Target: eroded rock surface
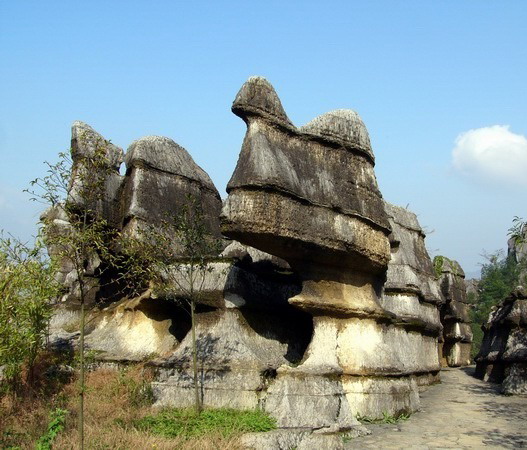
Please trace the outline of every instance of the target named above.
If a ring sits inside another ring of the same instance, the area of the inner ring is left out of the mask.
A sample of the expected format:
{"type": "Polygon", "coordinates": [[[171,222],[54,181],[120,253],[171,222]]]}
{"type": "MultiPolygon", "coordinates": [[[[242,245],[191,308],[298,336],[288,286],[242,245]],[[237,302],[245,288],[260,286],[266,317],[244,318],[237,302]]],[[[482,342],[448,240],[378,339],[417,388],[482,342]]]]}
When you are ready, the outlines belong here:
{"type": "Polygon", "coordinates": [[[454,367],[469,365],[471,361],[472,335],[470,324],[470,301],[467,299],[466,288],[464,281],[465,275],[460,265],[455,261],[438,255],[434,260],[434,264],[436,272],[439,277],[440,284],[445,303],[441,308],[441,321],[444,328],[440,346],[440,352],[442,365],[454,367]]]}
{"type": "Polygon", "coordinates": [[[484,380],[502,384],[502,391],[507,394],[527,394],[527,291],[520,286],[508,297],[493,309],[487,322],[483,327],[485,333],[480,351],[476,358],[477,365],[476,375],[484,380]]]}
{"type": "MultiPolygon", "coordinates": [[[[216,238],[227,236],[230,240],[220,255],[212,255],[197,282],[196,330],[201,401],[205,407],[262,408],[277,418],[279,427],[299,431],[303,445],[333,440],[323,434],[344,431],[361,434],[357,415],[373,418],[412,412],[419,408],[419,391],[438,380],[440,365],[439,339],[453,344],[448,356],[454,365],[462,362],[470,341],[464,292],[457,287],[462,277],[457,266],[442,266],[441,291],[424,244],[425,236],[413,212],[383,202],[374,173],[374,157],[365,125],[354,110],[336,110],[320,116],[302,127],[295,127],[288,118],[273,87],[264,78],[252,77],[241,88],[231,108],[248,126],[237,166],[227,188],[229,194],[220,213],[221,198],[209,177],[184,149],[168,138],[151,136],[134,141],[125,154],[83,123],[73,124],[72,153],[77,173],[82,174],[83,156],[95,151],[105,151],[104,196],[92,209],[105,218],[116,234],[111,251],[120,252],[121,235],[141,240],[143,230],[181,212],[191,196],[204,214],[207,231],[216,238]],[[119,164],[126,161],[126,175],[119,175],[119,164]],[[314,428],[322,437],[310,436],[314,428]]],[[[147,289],[140,295],[126,295],[113,284],[118,275],[105,272],[105,261],[94,253],[85,264],[93,287],[86,345],[106,361],[150,360],[158,377],[152,385],[158,406],[193,406],[192,342],[184,263],[166,271],[163,289],[147,289]]],[[[64,263],[59,277],[68,289],[52,324],[57,336],[76,339],[78,288],[72,266],[64,263]]],[[[46,212],[48,225],[65,234],[72,226],[66,213],[59,208],[46,212]]],[[[82,176],[73,177],[70,196],[80,198],[82,176]]]]}
{"type": "MultiPolygon", "coordinates": [[[[443,329],[440,320],[439,308],[443,300],[430,258],[424,243],[425,235],[421,228],[415,215],[406,209],[386,203],[386,209],[392,229],[390,237],[391,251],[391,258],[388,268],[381,304],[384,309],[395,315],[400,330],[404,330],[399,339],[404,338],[407,342],[398,344],[407,350],[404,358],[395,351],[384,359],[385,363],[390,363],[391,357],[407,364],[405,377],[393,381],[393,385],[401,385],[406,381],[407,389],[412,393],[408,395],[417,402],[413,408],[400,408],[400,410],[416,409],[418,397],[413,391],[417,389],[422,389],[432,383],[439,381],[440,362],[438,356],[438,339],[443,329]]],[[[397,404],[398,396],[393,394],[393,400],[387,397],[384,404],[378,406],[376,416],[380,415],[384,411],[397,411],[397,409],[389,408],[389,404],[397,404]]],[[[384,384],[389,393],[389,384],[385,380],[384,384]]]]}
{"type": "Polygon", "coordinates": [[[187,205],[189,196],[197,201],[204,214],[205,222],[210,233],[219,238],[219,215],[221,208],[221,200],[218,192],[209,177],[193,160],[186,150],[169,138],[156,136],[148,136],[133,142],[129,147],[126,153],[125,160],[127,169],[124,183],[122,201],[123,209],[122,213],[124,230],[128,235],[137,236],[137,229],[147,224],[158,224],[162,221],[169,221],[187,205]]]}
{"type": "MultiPolygon", "coordinates": [[[[136,239],[140,238],[141,226],[158,226],[162,220],[170,221],[192,198],[204,213],[204,221],[208,233],[219,239],[219,215],[221,207],[220,196],[209,177],[193,160],[187,151],[168,138],[153,136],[145,137],[132,143],[125,155],[120,148],[112,144],[85,123],[77,121],[72,124],[71,152],[72,160],[72,174],[68,191],[68,208],[60,204],[46,211],[42,217],[48,232],[66,235],[74,229],[71,214],[76,211],[88,211],[88,217],[97,216],[108,230],[106,246],[117,253],[123,235],[136,239]],[[126,174],[122,177],[118,171],[124,160],[127,166],[126,174]],[[95,196],[90,190],[96,190],[95,196]]],[[[187,313],[175,304],[151,295],[129,296],[129,290],[119,282],[120,275],[115,273],[100,254],[93,253],[82,263],[85,288],[85,302],[90,309],[86,340],[87,347],[98,353],[99,358],[115,360],[137,360],[169,354],[189,330],[187,313]]],[[[75,339],[78,335],[72,331],[79,326],[78,316],[80,292],[78,276],[73,259],[56,247],[49,246],[50,255],[59,258],[58,281],[64,285],[65,293],[57,305],[52,330],[58,343],[67,338],[75,339]]],[[[173,238],[171,243],[177,248],[177,239],[173,238]]]]}
{"type": "MultiPolygon", "coordinates": [[[[422,232],[415,219],[399,218],[409,228],[399,232],[403,244],[392,269],[392,288],[383,296],[383,285],[391,255],[389,236],[393,228],[373,172],[374,158],[366,128],[356,111],[338,110],[323,115],[297,129],[288,118],[272,86],[264,78],[252,77],[242,87],[233,104],[233,111],[247,123],[247,130],[237,167],[228,185],[228,196],[222,211],[222,233],[243,243],[284,259],[302,281],[302,291],[289,299],[289,303],[313,316],[313,336],[302,361],[296,368],[286,364],[278,369],[276,380],[268,387],[264,406],[283,427],[303,427],[311,421],[319,428],[345,429],[356,425],[355,415],[382,416],[382,411],[397,414],[418,409],[418,386],[430,383],[439,369],[437,337],[441,329],[437,307],[441,300],[422,238],[422,232]],[[410,256],[415,250],[422,254],[410,256]]],[[[393,206],[394,215],[402,213],[393,206]]]]}

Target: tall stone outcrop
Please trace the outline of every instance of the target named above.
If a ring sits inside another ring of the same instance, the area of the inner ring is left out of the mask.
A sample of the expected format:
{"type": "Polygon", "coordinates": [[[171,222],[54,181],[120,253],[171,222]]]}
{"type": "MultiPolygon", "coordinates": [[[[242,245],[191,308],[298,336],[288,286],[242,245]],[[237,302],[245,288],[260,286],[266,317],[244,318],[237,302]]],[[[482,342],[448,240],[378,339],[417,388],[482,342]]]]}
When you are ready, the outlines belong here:
{"type": "Polygon", "coordinates": [[[470,303],[467,298],[465,282],[464,281],[465,275],[460,265],[455,261],[442,256],[438,256],[434,258],[434,263],[436,274],[439,278],[442,293],[445,301],[441,308],[441,321],[444,328],[440,346],[441,361],[443,366],[449,366],[453,367],[469,365],[471,362],[472,335],[470,313],[470,303]]]}
{"type": "Polygon", "coordinates": [[[283,366],[278,369],[276,379],[266,392],[265,408],[277,417],[280,427],[346,428],[355,425],[355,414],[381,415],[382,410],[395,414],[416,409],[418,404],[416,373],[436,372],[438,367],[436,342],[412,331],[416,324],[400,319],[382,306],[383,296],[382,290],[390,257],[390,222],[373,172],[374,161],[367,130],[357,113],[341,109],[323,115],[297,129],[288,118],[272,86],[263,78],[253,77],[246,82],[237,95],[232,110],[247,123],[247,131],[237,166],[227,188],[229,194],[222,211],[222,232],[233,239],[284,259],[302,280],[302,291],[288,300],[290,304],[312,315],[314,329],[312,338],[302,362],[297,367],[283,366]],[[357,400],[370,398],[362,404],[357,400]]]}
{"type": "Polygon", "coordinates": [[[76,120],[72,125],[71,149],[72,165],[71,176],[68,195],[68,202],[72,205],[76,205],[80,208],[94,211],[107,221],[110,226],[118,227],[120,223],[119,198],[122,179],[119,173],[119,169],[123,161],[124,155],[123,150],[104,138],[87,124],[76,120]]]}
{"type": "Polygon", "coordinates": [[[422,358],[418,360],[418,364],[413,377],[419,387],[425,386],[439,380],[440,364],[438,354],[438,341],[443,329],[440,319],[439,309],[444,301],[435,274],[432,262],[425,247],[425,235],[419,224],[415,214],[406,209],[386,203],[386,209],[392,229],[390,237],[391,251],[391,256],[384,288],[384,294],[381,298],[381,304],[384,309],[394,314],[399,322],[406,325],[409,330],[420,340],[420,345],[423,349],[422,358]]]}
{"type": "MultiPolygon", "coordinates": [[[[72,228],[70,213],[71,207],[98,215],[113,232],[107,234],[114,240],[106,244],[112,252],[118,252],[122,234],[134,238],[140,237],[141,226],[156,225],[180,213],[190,196],[204,212],[205,225],[210,234],[219,237],[219,215],[221,208],[220,196],[209,177],[193,160],[187,151],[168,138],[151,136],[140,139],[131,144],[126,154],[83,122],[75,121],[72,126],[71,153],[73,163],[67,201],[69,208],[59,205],[47,211],[43,217],[49,232],[68,233],[72,228]],[[119,170],[123,160],[127,166],[126,175],[120,176],[119,170]],[[87,159],[100,156],[94,168],[87,159]],[[95,196],[86,191],[87,187],[100,191],[95,196]]],[[[128,298],[128,292],[119,285],[119,275],[113,272],[99,254],[92,254],[85,263],[84,278],[90,287],[86,301],[92,308],[86,339],[87,346],[98,351],[101,358],[116,360],[138,360],[155,354],[159,355],[170,354],[184,337],[189,328],[186,310],[174,308],[174,304],[161,298],[153,298],[150,290],[135,298],[128,298]]],[[[60,338],[74,338],[78,320],[79,289],[76,271],[68,258],[62,258],[58,280],[65,285],[65,293],[58,305],[52,322],[53,334],[60,338]]],[[[61,249],[49,247],[51,256],[59,255],[61,249]]],[[[174,237],[173,245],[177,247],[178,243],[174,237]]]]}
{"type": "MultiPolygon", "coordinates": [[[[375,162],[367,130],[356,111],[335,110],[314,119],[303,127],[295,127],[288,118],[273,87],[263,78],[253,76],[242,86],[231,109],[248,124],[238,163],[227,188],[229,194],[221,210],[221,199],[211,180],[184,149],[168,138],[149,136],[133,142],[125,154],[84,124],[74,123],[72,147],[76,173],[83,174],[82,156],[94,151],[104,152],[107,165],[102,171],[103,199],[93,206],[77,202],[77,208],[88,207],[102,215],[115,232],[111,251],[120,252],[121,235],[140,239],[142,230],[182,211],[191,196],[203,211],[208,232],[218,239],[225,235],[232,240],[200,275],[196,312],[196,330],[201,400],[206,407],[263,408],[278,419],[278,426],[330,432],[360,428],[356,416],[380,417],[418,410],[420,389],[438,380],[440,365],[438,341],[448,335],[456,349],[450,357],[456,364],[469,339],[457,329],[469,321],[463,314],[464,297],[457,284],[460,273],[450,262],[442,268],[441,291],[424,244],[425,236],[413,212],[383,202],[374,173],[375,162]],[[126,175],[119,175],[119,164],[126,161],[126,175]],[[84,145],[79,136],[89,137],[84,145]]],[[[167,285],[155,294],[149,289],[134,298],[115,296],[93,311],[85,343],[99,353],[99,358],[115,361],[150,360],[158,375],[153,387],[158,406],[192,406],[193,400],[192,341],[185,301],[178,306],[171,300],[184,298],[186,280],[177,264],[165,273],[167,285]]],[[[65,232],[72,226],[65,211],[48,211],[49,221],[65,232]]],[[[88,265],[95,283],[100,283],[105,262],[95,255],[88,265]]],[[[83,176],[73,176],[70,200],[81,198],[83,176]]],[[[54,322],[59,328],[75,318],[67,309],[54,322]]],[[[109,299],[107,291],[94,289],[93,304],[109,299]]],[[[71,289],[64,304],[72,304],[76,293],[71,289]]],[[[112,284],[111,274],[104,274],[104,284],[112,284]]],[[[63,279],[67,280],[70,268],[64,267],[63,279]]]]}
{"type": "MultiPolygon", "coordinates": [[[[88,211],[89,216],[97,216],[105,221],[108,227],[118,228],[120,224],[120,190],[122,179],[119,173],[119,168],[123,160],[124,154],[121,148],[117,147],[98,133],[90,126],[80,121],[75,121],[71,128],[71,174],[67,188],[67,209],[64,203],[59,203],[49,209],[42,214],[41,219],[47,228],[47,233],[62,235],[66,235],[72,231],[72,227],[70,214],[81,211],[88,211]]],[[[72,258],[64,257],[59,244],[49,246],[48,251],[52,257],[59,257],[58,281],[65,285],[66,291],[62,300],[75,302],[79,297],[79,285],[72,258]]],[[[84,262],[86,283],[93,288],[88,290],[87,303],[94,303],[97,296],[99,281],[96,274],[102,264],[98,255],[93,254],[84,262]]]]}
{"type": "Polygon", "coordinates": [[[527,394],[527,291],[520,286],[491,311],[487,323],[483,326],[484,336],[480,351],[476,358],[477,366],[475,375],[484,380],[502,384],[502,391],[506,394],[527,394]]]}
{"type": "MultiPolygon", "coordinates": [[[[198,301],[196,330],[201,399],[205,407],[225,407],[245,409],[263,407],[269,386],[275,381],[277,370],[281,366],[299,364],[312,333],[312,317],[290,306],[286,300],[300,291],[300,282],[296,276],[278,264],[275,258],[253,249],[242,246],[234,241],[223,252],[221,261],[213,262],[206,269],[198,301]]],[[[153,385],[157,406],[168,406],[189,407],[193,406],[192,338],[188,334],[176,349],[168,357],[154,361],[158,376],[153,385]]],[[[178,286],[174,286],[174,295],[178,294],[178,286]]]]}

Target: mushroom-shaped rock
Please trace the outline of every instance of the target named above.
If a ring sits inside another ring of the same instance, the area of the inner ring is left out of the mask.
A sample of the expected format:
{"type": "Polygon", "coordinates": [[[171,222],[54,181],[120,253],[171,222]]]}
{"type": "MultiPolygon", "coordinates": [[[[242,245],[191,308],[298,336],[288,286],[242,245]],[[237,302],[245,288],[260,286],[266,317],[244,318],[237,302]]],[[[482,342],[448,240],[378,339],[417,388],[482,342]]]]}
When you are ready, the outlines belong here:
{"type": "Polygon", "coordinates": [[[280,100],[273,87],[265,78],[257,76],[253,76],[242,86],[235,99],[232,106],[232,111],[246,121],[249,115],[259,115],[279,124],[289,127],[293,127],[283,108],[280,100]]]}
{"type": "Polygon", "coordinates": [[[390,254],[387,236],[391,231],[373,169],[373,157],[366,152],[369,147],[367,132],[358,115],[348,112],[337,112],[322,116],[305,127],[307,131],[284,125],[287,118],[274,90],[266,80],[253,77],[244,84],[235,101],[233,110],[247,122],[247,131],[236,169],[227,187],[229,195],[223,210],[222,230],[226,235],[243,243],[283,258],[293,265],[295,260],[300,263],[310,261],[341,266],[346,265],[368,271],[381,272],[386,269],[390,254]]]}
{"type": "Polygon", "coordinates": [[[281,427],[305,426],[312,414],[317,414],[316,426],[323,428],[353,426],[355,413],[382,417],[382,411],[394,414],[417,409],[418,403],[416,373],[428,373],[438,369],[437,338],[409,332],[407,323],[381,305],[382,286],[390,257],[390,224],[373,170],[374,160],[366,128],[357,113],[347,110],[334,111],[321,116],[299,129],[289,122],[276,94],[268,82],[260,78],[251,78],[242,88],[233,105],[233,111],[245,120],[247,129],[237,166],[227,188],[229,194],[222,211],[222,230],[225,235],[244,244],[284,259],[302,280],[302,291],[289,299],[289,303],[313,315],[313,336],[302,362],[297,368],[283,367],[267,393],[266,408],[275,415],[281,427]],[[327,393],[322,410],[316,406],[322,391],[327,393]]]}

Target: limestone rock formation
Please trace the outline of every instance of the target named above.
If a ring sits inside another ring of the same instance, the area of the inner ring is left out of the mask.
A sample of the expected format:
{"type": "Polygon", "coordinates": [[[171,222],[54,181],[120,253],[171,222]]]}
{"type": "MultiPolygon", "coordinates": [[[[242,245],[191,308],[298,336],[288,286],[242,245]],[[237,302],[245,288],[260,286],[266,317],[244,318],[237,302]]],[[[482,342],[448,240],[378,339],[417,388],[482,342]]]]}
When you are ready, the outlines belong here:
{"type": "MultiPolygon", "coordinates": [[[[204,273],[204,280],[197,311],[196,328],[199,368],[201,375],[201,400],[206,407],[227,407],[247,409],[263,406],[268,386],[274,381],[279,366],[296,364],[301,360],[312,333],[312,320],[309,315],[296,310],[287,303],[287,299],[299,292],[301,283],[290,271],[286,272],[261,253],[249,248],[243,255],[240,244],[234,243],[238,256],[229,258],[224,255],[222,262],[211,263],[204,273]],[[249,253],[259,254],[260,259],[256,262],[251,260],[249,253]]],[[[193,405],[193,388],[191,363],[192,345],[191,336],[187,335],[171,356],[152,362],[157,368],[158,379],[153,385],[158,405],[188,407],[193,405]]],[[[225,254],[232,254],[232,249],[226,249],[225,254]]]]}
{"type": "MultiPolygon", "coordinates": [[[[374,170],[374,158],[367,129],[357,113],[349,110],[330,111],[297,129],[288,118],[273,87],[264,78],[252,77],[242,86],[231,109],[248,124],[238,163],[227,188],[228,194],[222,210],[220,196],[209,177],[178,144],[168,138],[151,136],[133,142],[125,154],[83,123],[73,124],[72,152],[75,174],[83,174],[83,155],[101,151],[106,159],[100,175],[105,194],[95,206],[80,203],[83,176],[73,175],[69,199],[79,207],[90,208],[105,218],[114,232],[111,250],[119,253],[122,235],[141,240],[141,231],[183,210],[190,194],[204,214],[207,231],[216,238],[229,237],[229,244],[194,275],[197,282],[196,332],[201,400],[205,407],[263,408],[276,418],[279,426],[297,434],[275,433],[275,442],[290,441],[305,448],[336,440],[323,434],[343,431],[362,432],[356,415],[374,418],[412,412],[419,408],[419,391],[437,380],[440,364],[439,340],[443,339],[449,365],[463,364],[470,339],[462,272],[456,263],[446,261],[441,267],[441,290],[424,244],[425,237],[415,215],[405,209],[385,203],[378,188],[374,170]],[[119,175],[119,164],[126,161],[126,175],[119,175]]],[[[95,253],[85,264],[94,287],[86,344],[104,361],[149,361],[158,376],[152,386],[158,406],[189,406],[193,405],[192,341],[188,311],[185,261],[164,270],[164,289],[146,289],[140,296],[119,294],[111,290],[114,274],[104,272],[105,260],[95,253]]],[[[78,323],[74,270],[65,263],[59,277],[68,289],[51,325],[57,338],[75,340],[78,323]]],[[[73,226],[63,209],[46,212],[48,226],[66,234],[73,226]]],[[[177,249],[179,244],[175,238],[171,245],[177,249]]]]}
{"type": "Polygon", "coordinates": [[[122,178],[118,172],[124,157],[123,150],[104,138],[87,124],[76,120],[72,125],[71,149],[72,165],[72,170],[68,196],[69,204],[75,204],[79,207],[92,209],[98,213],[112,226],[119,226],[120,218],[119,196],[122,178]],[[88,158],[92,159],[88,163],[88,158]]]}
{"type": "Polygon", "coordinates": [[[147,136],[132,143],[127,150],[125,160],[127,169],[124,181],[122,200],[123,209],[122,213],[124,232],[133,236],[137,236],[137,228],[145,224],[157,224],[163,220],[169,221],[182,210],[183,206],[188,202],[188,196],[199,200],[199,204],[205,215],[205,222],[210,233],[219,238],[219,215],[221,208],[221,200],[218,192],[209,177],[193,160],[186,150],[169,138],[154,136],[147,136]]]}
{"type": "Polygon", "coordinates": [[[471,361],[472,335],[470,324],[470,304],[466,294],[466,287],[464,281],[465,275],[460,265],[455,261],[438,255],[434,260],[435,271],[439,278],[441,289],[445,302],[441,309],[441,321],[444,328],[440,346],[442,363],[443,366],[460,366],[469,365],[471,361]]]}
{"type": "Polygon", "coordinates": [[[391,258],[388,268],[381,304],[384,309],[396,315],[397,320],[413,332],[407,334],[417,340],[417,345],[423,349],[422,353],[416,349],[415,354],[417,364],[412,377],[420,388],[439,380],[440,363],[438,356],[438,339],[443,330],[440,319],[439,308],[444,301],[437,282],[431,260],[427,252],[424,241],[425,235],[418,222],[416,215],[406,209],[386,203],[385,207],[392,227],[392,233],[390,237],[391,249],[391,258]]]}
{"type": "MultiPolygon", "coordinates": [[[[46,211],[42,217],[49,233],[70,233],[73,227],[69,216],[71,207],[86,210],[104,220],[113,233],[107,233],[115,240],[106,244],[114,251],[118,253],[120,236],[126,234],[134,238],[139,238],[138,224],[154,225],[179,213],[190,197],[195,200],[204,212],[205,224],[209,233],[219,238],[220,196],[209,177],[193,160],[187,151],[168,138],[151,136],[137,140],[130,146],[126,154],[83,122],[75,121],[72,126],[71,153],[73,165],[67,200],[68,208],[60,204],[46,211]],[[125,176],[119,175],[119,168],[124,160],[128,166],[125,176]],[[89,188],[98,191],[96,195],[85,191],[89,188]],[[96,156],[95,167],[88,159],[96,156]]],[[[189,328],[186,312],[169,305],[165,300],[148,295],[128,299],[126,290],[119,286],[118,275],[111,271],[101,255],[94,253],[84,263],[84,278],[88,286],[86,302],[90,307],[90,326],[87,330],[86,345],[99,353],[101,359],[138,360],[153,354],[160,356],[170,353],[185,335],[189,328]]],[[[65,293],[58,303],[53,321],[53,335],[60,341],[67,337],[74,338],[78,335],[71,332],[78,324],[79,283],[71,259],[61,257],[58,278],[65,287],[65,293]]],[[[50,256],[60,256],[60,249],[49,247],[50,256]]],[[[179,244],[173,239],[174,247],[179,244]]]]}
{"type": "MultiPolygon", "coordinates": [[[[440,326],[434,304],[440,302],[437,291],[429,277],[430,266],[422,270],[401,266],[402,276],[393,278],[394,287],[399,280],[403,292],[416,294],[407,305],[398,310],[399,303],[383,297],[382,290],[390,255],[391,226],[373,171],[374,161],[367,130],[357,113],[345,110],[335,111],[322,115],[303,127],[297,129],[288,118],[272,86],[264,78],[252,77],[242,87],[233,104],[233,111],[247,123],[247,131],[237,166],[227,188],[229,194],[222,211],[222,232],[229,237],[285,260],[302,281],[302,291],[289,299],[289,303],[313,316],[313,336],[301,364],[296,367],[284,365],[277,370],[276,380],[270,384],[265,397],[265,409],[276,416],[281,427],[304,427],[310,425],[318,428],[343,429],[356,425],[355,415],[382,416],[383,411],[393,414],[415,410],[418,406],[417,373],[427,378],[438,371],[437,336],[440,326]],[[412,314],[419,315],[419,321],[408,320],[412,314]],[[419,295],[429,304],[421,307],[419,295]],[[395,312],[383,307],[384,300],[395,312]]],[[[423,250],[417,243],[416,250],[423,250]]]]}
{"type": "Polygon", "coordinates": [[[527,291],[520,286],[512,292],[508,298],[492,309],[488,322],[483,327],[485,333],[480,351],[476,358],[477,365],[476,370],[476,376],[491,382],[502,383],[502,391],[506,394],[527,394],[527,291]]]}

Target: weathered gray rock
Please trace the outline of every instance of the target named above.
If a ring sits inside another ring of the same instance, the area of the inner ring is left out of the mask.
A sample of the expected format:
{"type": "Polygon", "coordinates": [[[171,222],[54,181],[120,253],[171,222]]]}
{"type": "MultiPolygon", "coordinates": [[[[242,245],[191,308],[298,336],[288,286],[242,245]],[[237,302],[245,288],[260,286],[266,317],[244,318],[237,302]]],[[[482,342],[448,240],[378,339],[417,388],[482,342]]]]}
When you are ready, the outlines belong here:
{"type": "Polygon", "coordinates": [[[522,363],[513,363],[505,369],[505,377],[502,384],[502,392],[507,395],[527,395],[527,361],[522,363]]]}
{"type": "MultiPolygon", "coordinates": [[[[208,407],[228,407],[246,409],[262,407],[268,386],[273,382],[277,368],[285,364],[293,364],[301,359],[305,344],[310,336],[299,336],[299,323],[292,325],[291,320],[295,317],[290,314],[274,315],[260,311],[256,313],[232,308],[227,310],[217,310],[198,314],[196,333],[201,395],[203,404],[208,407]]],[[[191,337],[187,336],[169,358],[157,362],[159,376],[157,382],[153,385],[158,405],[167,405],[183,407],[192,406],[194,400],[191,361],[192,350],[191,337]]]]}
{"type": "Polygon", "coordinates": [[[480,351],[476,358],[476,375],[483,379],[502,384],[502,391],[507,394],[527,394],[527,291],[522,287],[518,287],[503,301],[492,310],[484,327],[484,336],[480,351]]]}
{"type": "Polygon", "coordinates": [[[290,270],[290,267],[288,263],[282,259],[252,247],[244,245],[236,241],[231,241],[219,256],[222,257],[236,259],[253,263],[272,264],[285,270],[290,270]]]}
{"type": "Polygon", "coordinates": [[[75,121],[72,126],[71,153],[73,163],[68,196],[68,201],[82,208],[88,208],[98,214],[112,226],[118,226],[121,220],[120,211],[119,196],[123,177],[119,173],[119,169],[123,161],[123,150],[104,138],[88,125],[80,121],[75,121]]]}
{"type": "Polygon", "coordinates": [[[432,262],[426,249],[424,241],[425,235],[420,226],[415,214],[404,208],[385,203],[385,208],[389,218],[392,231],[390,238],[391,250],[391,256],[384,288],[386,293],[416,294],[420,302],[437,305],[444,302],[436,279],[432,262]]]}
{"type": "MultiPolygon", "coordinates": [[[[280,366],[296,364],[301,360],[312,333],[312,320],[309,315],[296,310],[289,305],[287,299],[300,290],[300,282],[293,274],[284,272],[269,259],[256,262],[243,258],[229,261],[225,260],[211,264],[205,272],[198,299],[197,326],[196,330],[199,365],[201,375],[200,382],[203,404],[208,407],[219,407],[248,408],[263,407],[269,385],[274,382],[277,370],[280,366]]],[[[187,407],[194,403],[191,361],[191,337],[187,336],[170,356],[155,362],[159,375],[154,387],[157,404],[187,407]]],[[[178,296],[178,286],[172,286],[170,296],[178,296]]],[[[185,289],[179,281],[179,288],[185,289]]]]}
{"type": "MultiPolygon", "coordinates": [[[[418,222],[416,215],[406,209],[386,203],[385,206],[392,230],[390,237],[391,257],[384,286],[384,292],[380,303],[384,309],[396,315],[398,322],[406,325],[408,335],[407,339],[414,343],[405,350],[415,359],[412,369],[406,371],[405,376],[415,374],[420,377],[420,385],[409,379],[400,381],[410,393],[406,396],[398,394],[391,402],[395,404],[400,400],[410,403],[399,410],[413,410],[412,399],[418,398],[417,392],[419,387],[423,388],[426,382],[434,383],[440,369],[438,339],[443,329],[438,308],[444,301],[440,291],[431,260],[426,249],[424,241],[425,235],[418,222]]],[[[388,392],[389,383],[384,383],[384,390],[388,392]]],[[[393,350],[390,355],[394,356],[399,353],[393,350]]],[[[382,409],[377,408],[376,414],[382,413],[382,409]]],[[[396,338],[392,337],[393,342],[398,342],[396,338]]],[[[400,388],[391,392],[400,392],[400,388]]],[[[389,355],[386,363],[391,359],[389,355]]],[[[380,397],[370,396],[375,399],[380,397]]]]}
{"type": "Polygon", "coordinates": [[[460,265],[455,261],[442,256],[438,256],[434,258],[434,268],[438,277],[445,303],[441,306],[440,315],[444,330],[441,340],[440,351],[441,362],[443,366],[464,366],[471,364],[471,346],[473,336],[470,325],[470,306],[467,298],[466,285],[464,279],[465,275],[460,265]]]}
{"type": "Polygon", "coordinates": [[[365,269],[369,266],[381,272],[385,267],[389,258],[389,246],[386,237],[390,230],[373,170],[372,149],[365,149],[367,132],[356,112],[340,112],[326,115],[300,129],[295,128],[288,119],[271,85],[264,78],[254,77],[248,80],[239,92],[233,105],[233,112],[246,121],[248,128],[236,169],[227,187],[229,196],[223,209],[222,229],[225,234],[243,243],[280,257],[287,261],[327,263],[347,264],[365,269]],[[339,134],[339,130],[361,129],[361,139],[339,134]],[[333,129],[333,135],[317,131],[333,129]]]}
{"type": "Polygon", "coordinates": [[[169,222],[176,216],[188,205],[189,197],[195,200],[203,212],[204,220],[208,230],[213,236],[219,237],[219,215],[221,208],[221,199],[209,176],[196,164],[186,150],[169,138],[154,136],[148,136],[133,142],[128,149],[126,155],[127,174],[124,183],[122,204],[123,208],[124,232],[132,236],[136,236],[144,224],[157,224],[164,220],[169,222]]]}
{"type": "Polygon", "coordinates": [[[469,296],[472,295],[474,299],[470,302],[474,302],[477,297],[479,294],[479,280],[477,279],[465,279],[465,285],[467,296],[467,301],[470,301],[469,296]]]}
{"type": "Polygon", "coordinates": [[[371,434],[371,431],[362,425],[358,425],[345,433],[337,433],[323,434],[300,428],[296,429],[279,429],[264,433],[248,433],[242,436],[241,441],[243,448],[258,450],[288,450],[293,449],[304,450],[308,450],[317,448],[331,450],[338,450],[346,448],[345,441],[351,439],[371,434]]]}
{"type": "MultiPolygon", "coordinates": [[[[324,114],[303,127],[297,129],[288,118],[272,86],[265,79],[254,77],[248,80],[237,95],[232,110],[247,123],[247,131],[238,163],[227,189],[229,194],[222,211],[222,230],[224,234],[244,244],[284,259],[302,280],[302,290],[288,300],[290,304],[313,315],[313,337],[300,365],[294,368],[284,366],[277,371],[277,377],[266,392],[265,409],[277,418],[280,426],[295,427],[311,426],[342,429],[356,425],[355,414],[382,417],[383,411],[393,414],[414,411],[418,406],[418,387],[413,374],[437,372],[439,368],[437,353],[437,335],[441,327],[435,304],[442,302],[437,287],[428,277],[432,272],[429,258],[423,269],[420,257],[412,259],[413,266],[397,291],[394,287],[393,293],[415,295],[415,302],[402,305],[382,297],[382,288],[390,254],[389,236],[391,227],[373,171],[374,159],[366,128],[356,112],[340,110],[324,114]],[[375,382],[374,378],[382,378],[384,384],[375,382]],[[426,334],[415,332],[416,327],[426,334]]],[[[411,244],[425,255],[424,243],[410,236],[411,244]]],[[[403,270],[411,263],[404,261],[403,270]]]]}

